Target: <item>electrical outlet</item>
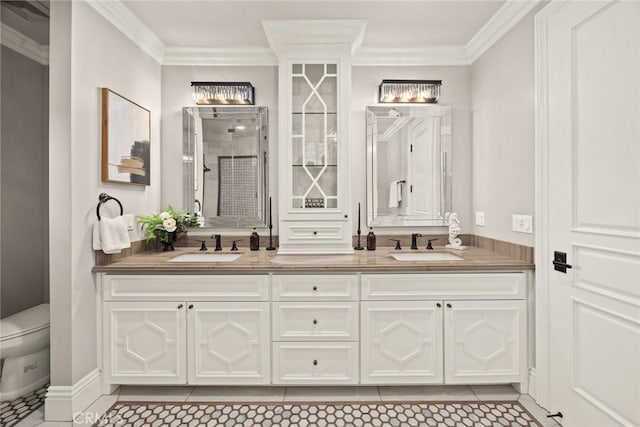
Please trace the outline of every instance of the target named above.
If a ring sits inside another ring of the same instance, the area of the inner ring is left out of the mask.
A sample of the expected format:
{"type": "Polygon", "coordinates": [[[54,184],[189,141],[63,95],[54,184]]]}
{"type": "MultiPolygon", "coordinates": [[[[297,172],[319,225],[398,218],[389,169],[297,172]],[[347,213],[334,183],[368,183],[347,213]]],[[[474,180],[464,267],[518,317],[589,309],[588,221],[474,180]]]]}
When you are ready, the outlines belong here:
{"type": "Polygon", "coordinates": [[[475,214],[475,224],[478,226],[484,226],[485,224],[485,216],[484,212],[478,211],[476,211],[475,214]]]}
{"type": "Polygon", "coordinates": [[[132,231],[135,229],[136,221],[135,216],[131,214],[127,214],[123,215],[123,217],[124,220],[127,225],[127,229],[128,231],[132,231]]]}
{"type": "Polygon", "coordinates": [[[515,232],[525,233],[532,234],[533,232],[533,217],[530,215],[522,215],[514,214],[512,217],[512,230],[515,232]]]}

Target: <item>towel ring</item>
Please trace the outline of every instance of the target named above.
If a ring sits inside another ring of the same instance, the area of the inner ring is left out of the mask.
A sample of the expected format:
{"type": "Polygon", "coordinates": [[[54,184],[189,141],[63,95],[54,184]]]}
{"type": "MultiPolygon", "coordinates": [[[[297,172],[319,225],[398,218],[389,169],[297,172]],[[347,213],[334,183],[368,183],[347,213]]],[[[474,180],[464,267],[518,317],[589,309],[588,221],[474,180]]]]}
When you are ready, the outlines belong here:
{"type": "Polygon", "coordinates": [[[100,212],[100,208],[102,205],[110,200],[113,200],[117,202],[120,208],[120,216],[124,215],[123,214],[123,207],[120,201],[117,199],[111,196],[106,193],[102,193],[97,197],[99,198],[99,202],[96,208],[96,212],[98,220],[100,221],[101,219],[100,212]]]}

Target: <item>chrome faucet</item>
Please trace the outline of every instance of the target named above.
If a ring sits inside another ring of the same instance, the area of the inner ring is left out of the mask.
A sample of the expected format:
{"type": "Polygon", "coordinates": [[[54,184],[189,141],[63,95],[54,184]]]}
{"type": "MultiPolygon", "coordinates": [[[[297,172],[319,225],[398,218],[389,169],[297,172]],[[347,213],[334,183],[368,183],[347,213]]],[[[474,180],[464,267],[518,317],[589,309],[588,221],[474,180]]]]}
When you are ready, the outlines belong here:
{"type": "Polygon", "coordinates": [[[417,245],[417,241],[418,237],[422,237],[422,235],[418,233],[414,233],[411,237],[411,245],[410,249],[415,250],[419,249],[418,248],[417,245]]]}

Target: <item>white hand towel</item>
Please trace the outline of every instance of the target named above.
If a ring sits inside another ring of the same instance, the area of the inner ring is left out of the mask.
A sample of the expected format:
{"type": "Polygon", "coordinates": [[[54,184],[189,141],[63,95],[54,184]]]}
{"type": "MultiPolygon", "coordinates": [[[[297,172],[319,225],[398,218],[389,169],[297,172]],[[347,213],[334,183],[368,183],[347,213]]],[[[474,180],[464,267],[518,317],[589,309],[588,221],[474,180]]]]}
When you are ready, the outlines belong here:
{"type": "Polygon", "coordinates": [[[389,208],[397,208],[402,200],[402,185],[400,180],[390,181],[389,194],[389,208]]]}
{"type": "Polygon", "coordinates": [[[102,250],[102,247],[100,235],[100,221],[96,221],[93,225],[92,233],[93,243],[93,249],[96,250],[102,250]]]}
{"type": "Polygon", "coordinates": [[[114,218],[103,218],[99,221],[100,225],[100,238],[103,252],[109,254],[120,253],[122,249],[128,248],[131,246],[126,222],[122,216],[119,216],[114,218]]]}

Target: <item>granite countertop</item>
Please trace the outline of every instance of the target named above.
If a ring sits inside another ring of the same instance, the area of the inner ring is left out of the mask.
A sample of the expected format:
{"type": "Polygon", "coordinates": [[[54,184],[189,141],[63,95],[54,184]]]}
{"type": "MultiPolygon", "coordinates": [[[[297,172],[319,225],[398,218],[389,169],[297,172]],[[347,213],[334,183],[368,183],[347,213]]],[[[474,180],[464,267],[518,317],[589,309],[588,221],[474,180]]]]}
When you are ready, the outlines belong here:
{"type": "Polygon", "coordinates": [[[201,253],[194,247],[182,247],[170,252],[147,252],[127,257],[108,264],[94,267],[92,271],[97,273],[126,274],[251,274],[277,272],[293,273],[298,272],[413,272],[436,271],[503,271],[534,270],[534,263],[474,247],[461,251],[448,250],[443,247],[435,247],[434,251],[404,249],[398,253],[439,253],[446,252],[453,253],[463,258],[462,260],[446,261],[397,261],[390,254],[398,252],[389,247],[380,247],[375,251],[355,251],[352,255],[278,255],[276,251],[267,251],[263,248],[254,252],[242,249],[238,252],[214,252],[210,250],[204,253],[215,254],[240,254],[239,258],[232,262],[169,262],[170,259],[186,253],[201,253]]]}

